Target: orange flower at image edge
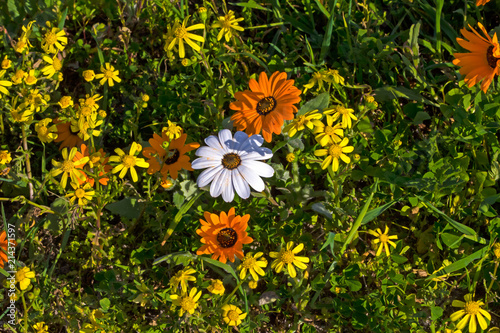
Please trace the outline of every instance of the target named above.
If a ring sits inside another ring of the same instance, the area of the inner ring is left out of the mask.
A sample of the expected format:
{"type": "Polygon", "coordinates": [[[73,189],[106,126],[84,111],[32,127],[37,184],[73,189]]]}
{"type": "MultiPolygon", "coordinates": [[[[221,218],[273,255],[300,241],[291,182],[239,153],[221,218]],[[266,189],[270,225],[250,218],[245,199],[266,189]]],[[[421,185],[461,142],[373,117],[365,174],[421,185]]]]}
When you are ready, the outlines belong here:
{"type": "Polygon", "coordinates": [[[229,107],[237,112],[230,116],[238,130],[244,131],[249,135],[260,134],[262,130],[262,135],[267,142],[270,142],[272,138],[272,133],[280,134],[284,120],[292,120],[295,114],[298,110],[294,104],[299,103],[301,91],[293,85],[295,80],[288,80],[285,72],[274,72],[269,79],[264,71],[259,76],[258,82],[252,78],[249,82],[250,90],[235,93],[235,97],[237,101],[231,103],[229,107]]]}
{"type": "Polygon", "coordinates": [[[500,68],[498,62],[500,59],[500,47],[496,33],[495,33],[492,39],[482,24],[478,23],[479,28],[481,29],[485,37],[480,36],[478,32],[469,25],[473,32],[470,32],[465,29],[460,30],[465,39],[457,38],[457,42],[464,48],[472,52],[469,53],[454,53],[453,65],[461,66],[460,73],[466,76],[464,80],[470,88],[471,87],[482,80],[481,86],[482,92],[486,92],[492,82],[495,75],[500,75],[500,68]]]}
{"type": "Polygon", "coordinates": [[[479,6],[483,6],[491,0],[476,0],[476,4],[477,8],[479,6]]]}
{"type": "MultiPolygon", "coordinates": [[[[2,231],[0,234],[0,268],[4,268],[5,263],[9,262],[8,261],[8,253],[9,241],[7,238],[6,232],[2,231]]],[[[18,244],[14,241],[12,242],[11,243],[11,247],[16,245],[18,244]]]]}
{"type": "Polygon", "coordinates": [[[243,259],[244,255],[242,249],[243,244],[250,244],[253,240],[246,232],[250,215],[239,216],[235,216],[235,210],[233,206],[228,213],[222,212],[218,215],[207,212],[204,213],[205,220],[200,219],[202,226],[196,231],[198,235],[202,237],[201,242],[205,244],[198,249],[197,255],[206,254],[212,254],[212,258],[226,264],[228,258],[233,263],[235,254],[239,259],[243,259]]]}

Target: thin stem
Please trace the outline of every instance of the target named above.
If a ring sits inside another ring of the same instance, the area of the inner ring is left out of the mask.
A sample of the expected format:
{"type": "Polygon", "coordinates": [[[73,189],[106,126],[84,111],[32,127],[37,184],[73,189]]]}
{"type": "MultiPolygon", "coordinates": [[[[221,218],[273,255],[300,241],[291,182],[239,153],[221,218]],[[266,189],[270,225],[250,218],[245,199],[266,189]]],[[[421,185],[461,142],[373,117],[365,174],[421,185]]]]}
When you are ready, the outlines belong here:
{"type": "Polygon", "coordinates": [[[24,123],[21,127],[22,131],[22,138],[23,148],[25,152],[26,169],[28,178],[30,180],[28,185],[29,187],[29,196],[30,200],[33,200],[34,192],[33,188],[33,184],[31,182],[32,175],[31,168],[30,160],[27,143],[27,137],[24,123]]]}

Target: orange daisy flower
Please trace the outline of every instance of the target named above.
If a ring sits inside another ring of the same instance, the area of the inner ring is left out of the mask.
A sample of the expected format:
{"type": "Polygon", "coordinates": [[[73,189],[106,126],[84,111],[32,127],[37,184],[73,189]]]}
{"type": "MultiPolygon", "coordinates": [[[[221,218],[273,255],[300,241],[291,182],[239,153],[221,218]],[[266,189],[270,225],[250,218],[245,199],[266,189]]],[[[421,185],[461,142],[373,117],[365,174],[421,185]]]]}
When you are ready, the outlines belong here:
{"type": "Polygon", "coordinates": [[[201,146],[196,142],[185,144],[188,135],[184,132],[180,137],[171,141],[167,133],[168,132],[162,132],[161,136],[153,133],[153,138],[149,139],[150,147],[144,148],[142,154],[148,159],[149,167],[147,171],[149,175],[159,171],[161,173],[163,179],[167,179],[168,174],[175,180],[178,176],[178,171],[182,169],[193,171],[189,157],[184,154],[201,146]]]}
{"type": "Polygon", "coordinates": [[[483,6],[491,0],[476,0],[476,5],[477,7],[482,5],[483,6]]]}
{"type": "MultiPolygon", "coordinates": [[[[8,255],[7,253],[8,249],[9,241],[6,236],[7,236],[5,230],[3,230],[0,234],[0,268],[4,268],[5,263],[9,262],[8,261],[8,255]]],[[[14,240],[13,242],[13,246],[17,245],[17,244],[14,240]]]]}
{"type": "Polygon", "coordinates": [[[460,30],[465,39],[457,38],[457,42],[464,48],[472,52],[469,53],[455,53],[454,56],[453,64],[461,66],[460,71],[461,75],[466,75],[465,81],[470,88],[482,79],[481,88],[485,94],[495,75],[500,75],[500,67],[498,63],[500,59],[500,47],[496,33],[495,33],[492,39],[482,24],[478,23],[479,28],[481,29],[485,37],[483,37],[473,28],[469,25],[473,32],[470,32],[465,29],[460,30]]]}
{"type": "Polygon", "coordinates": [[[253,240],[246,232],[250,215],[238,216],[235,215],[235,209],[233,206],[228,213],[222,212],[218,215],[207,212],[204,213],[205,220],[200,218],[201,228],[196,231],[198,235],[202,237],[201,242],[205,244],[197,250],[197,255],[206,254],[212,254],[212,258],[226,264],[228,258],[233,263],[235,259],[235,255],[240,259],[245,258],[242,249],[243,244],[250,244],[253,240]]]}
{"type": "Polygon", "coordinates": [[[57,133],[58,135],[54,142],[62,142],[59,149],[60,150],[66,147],[71,149],[71,148],[79,146],[83,143],[83,139],[78,136],[78,132],[73,132],[71,128],[71,122],[63,122],[59,119],[55,119],[54,122],[57,128],[57,133]]]}
{"type": "Polygon", "coordinates": [[[245,131],[249,136],[262,132],[265,141],[270,142],[272,138],[272,133],[280,134],[284,120],[292,120],[295,114],[298,110],[294,104],[299,103],[301,91],[293,85],[295,80],[287,80],[286,73],[277,71],[268,78],[265,72],[260,73],[258,82],[252,78],[249,82],[250,90],[234,93],[237,101],[230,103],[230,109],[237,111],[231,118],[238,130],[245,131]]]}
{"type": "MultiPolygon", "coordinates": [[[[106,153],[104,152],[102,148],[95,152],[95,148],[90,147],[90,151],[86,144],[81,144],[81,152],[76,152],[73,162],[75,162],[75,167],[80,168],[84,165],[77,165],[78,161],[84,157],[88,157],[89,159],[87,166],[88,171],[96,173],[98,171],[98,179],[99,183],[103,185],[107,185],[109,178],[105,176],[113,169],[108,163],[109,157],[106,157],[106,153]]],[[[90,177],[82,170],[79,171],[85,176],[85,180],[78,180],[80,185],[84,183],[89,183],[93,187],[95,181],[93,177],[90,177]]]]}

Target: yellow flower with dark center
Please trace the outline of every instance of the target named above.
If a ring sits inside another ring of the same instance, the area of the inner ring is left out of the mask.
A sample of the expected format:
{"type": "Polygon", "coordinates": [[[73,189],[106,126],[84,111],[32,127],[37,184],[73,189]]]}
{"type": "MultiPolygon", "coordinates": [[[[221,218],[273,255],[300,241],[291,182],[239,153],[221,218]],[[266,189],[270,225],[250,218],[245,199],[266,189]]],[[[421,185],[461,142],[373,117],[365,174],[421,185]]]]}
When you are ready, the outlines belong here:
{"type": "Polygon", "coordinates": [[[179,54],[180,59],[185,57],[185,51],[184,42],[188,44],[193,49],[198,52],[201,50],[200,46],[193,41],[204,43],[204,38],[198,35],[188,32],[195,30],[204,29],[205,25],[200,23],[189,27],[186,27],[189,16],[188,16],[183,20],[182,25],[179,21],[175,21],[170,34],[171,38],[168,38],[166,48],[168,50],[172,50],[178,44],[179,54]]]}
{"type": "Polygon", "coordinates": [[[50,118],[46,118],[42,120],[41,120],[35,124],[35,131],[37,132],[39,140],[45,143],[49,143],[56,139],[58,135],[57,132],[57,126],[55,125],[48,127],[48,124],[53,120],[50,118]]]}
{"type": "Polygon", "coordinates": [[[18,269],[15,275],[16,282],[19,282],[20,287],[21,291],[26,290],[29,286],[31,283],[31,279],[36,277],[35,276],[35,272],[31,271],[28,267],[23,267],[19,269],[18,269]]]}
{"type": "Polygon", "coordinates": [[[129,169],[134,182],[137,182],[138,176],[135,167],[148,168],[149,164],[143,158],[139,158],[135,157],[142,151],[142,146],[135,142],[133,142],[130,149],[129,154],[125,154],[125,153],[121,148],[116,148],[115,151],[118,155],[111,156],[109,159],[110,162],[115,162],[120,163],[113,168],[112,173],[120,172],[119,177],[122,178],[125,176],[129,169]]]}
{"type": "Polygon", "coordinates": [[[322,118],[322,114],[317,110],[312,110],[302,115],[298,115],[290,124],[286,125],[283,129],[284,132],[288,132],[288,135],[291,137],[295,136],[296,132],[304,130],[307,126],[311,131],[314,127],[313,122],[314,120],[318,121],[322,118]]]}
{"type": "Polygon", "coordinates": [[[218,280],[212,280],[211,284],[207,288],[210,293],[217,295],[223,295],[225,291],[225,288],[221,280],[217,279],[218,280]]]}
{"type": "Polygon", "coordinates": [[[12,83],[15,85],[21,84],[24,79],[27,75],[27,73],[21,69],[19,69],[13,74],[12,79],[12,83]]]}
{"type": "Polygon", "coordinates": [[[75,165],[73,161],[72,161],[77,152],[77,148],[73,147],[69,153],[67,148],[62,149],[63,162],[58,162],[52,159],[52,163],[55,168],[50,173],[52,177],[55,177],[62,173],[61,183],[60,183],[63,188],[65,188],[67,183],[68,175],[73,183],[79,183],[79,181],[77,180],[84,181],[86,177],[82,175],[80,171],[83,167],[89,160],[89,157],[85,157],[78,161],[82,165],[75,165]]]}
{"type": "Polygon", "coordinates": [[[264,276],[265,274],[262,268],[267,267],[268,263],[265,258],[258,260],[259,258],[263,256],[263,252],[259,252],[254,255],[250,252],[242,259],[242,263],[238,266],[238,270],[240,270],[240,279],[245,279],[247,275],[247,270],[251,275],[254,281],[258,281],[259,278],[258,275],[264,276]]]}
{"type": "Polygon", "coordinates": [[[79,206],[83,206],[87,205],[88,202],[92,200],[92,198],[95,194],[95,192],[92,187],[93,186],[89,183],[85,183],[82,185],[77,184],[72,182],[70,185],[73,187],[74,191],[67,194],[66,197],[71,199],[70,200],[71,205],[72,204],[77,200],[77,202],[79,206]]]}
{"type": "Polygon", "coordinates": [[[354,150],[354,146],[347,146],[348,142],[348,138],[344,138],[340,143],[332,143],[326,146],[325,149],[319,149],[314,152],[314,156],[326,156],[321,165],[322,169],[326,169],[328,167],[332,164],[332,169],[334,172],[338,170],[339,166],[339,158],[346,163],[350,163],[350,158],[344,153],[350,153],[354,150]]]}
{"type": "Polygon", "coordinates": [[[228,42],[235,33],[234,31],[244,31],[244,28],[239,26],[237,23],[244,20],[244,18],[240,18],[236,19],[233,11],[231,10],[224,16],[220,16],[217,23],[216,21],[212,26],[212,28],[221,28],[220,32],[218,33],[217,40],[221,40],[224,35],[226,42],[228,42]]]}
{"type": "Polygon", "coordinates": [[[385,252],[388,257],[390,254],[389,245],[390,245],[394,248],[396,248],[396,244],[392,241],[390,240],[395,239],[397,239],[397,235],[393,235],[389,236],[388,233],[390,228],[386,225],[384,233],[382,233],[381,229],[377,227],[376,231],[372,230],[368,230],[368,234],[369,233],[377,238],[373,240],[373,243],[376,244],[380,243],[380,245],[376,253],[376,256],[379,256],[382,252],[385,248],[385,252]]]}
{"type": "Polygon", "coordinates": [[[71,96],[63,96],[58,103],[61,108],[64,109],[74,105],[74,103],[71,96]]]}
{"type": "Polygon", "coordinates": [[[10,152],[7,150],[0,150],[0,164],[6,164],[11,162],[12,158],[10,152]]]}
{"type": "MultiPolygon", "coordinates": [[[[0,99],[2,98],[2,94],[9,95],[9,91],[4,87],[11,86],[12,86],[12,82],[10,81],[4,80],[0,80],[0,99]]],[[[0,79],[2,78],[6,71],[5,70],[1,70],[3,71],[0,71],[0,79]]]]}
{"type": "Polygon", "coordinates": [[[89,82],[93,81],[96,75],[94,71],[92,70],[85,70],[82,74],[84,79],[88,82],[89,82]]]}
{"type": "Polygon", "coordinates": [[[326,114],[333,114],[332,116],[334,121],[341,117],[342,119],[342,127],[345,128],[351,128],[352,126],[352,120],[357,120],[357,118],[354,114],[354,110],[353,109],[345,108],[344,106],[338,105],[330,109],[325,109],[323,113],[326,114]]]}
{"type": "Polygon", "coordinates": [[[175,123],[168,120],[168,124],[167,126],[162,128],[162,133],[165,133],[170,140],[177,139],[180,137],[183,132],[183,129],[175,123]]]}
{"type": "Polygon", "coordinates": [[[28,85],[33,85],[37,83],[37,79],[35,75],[35,70],[33,69],[31,69],[28,73],[24,80],[24,82],[28,85]]]}
{"type": "Polygon", "coordinates": [[[196,281],[195,277],[190,275],[196,272],[193,268],[187,267],[179,271],[170,279],[169,283],[173,290],[177,289],[177,288],[180,283],[182,292],[187,293],[188,281],[196,281]]]}
{"type": "Polygon", "coordinates": [[[119,71],[114,68],[110,63],[105,63],[105,66],[101,66],[100,71],[101,69],[101,73],[96,75],[95,76],[96,79],[101,79],[99,84],[103,85],[107,82],[110,86],[114,86],[114,82],[115,80],[118,84],[122,80],[118,77],[119,71]]]}
{"type": "Polygon", "coordinates": [[[286,244],[286,248],[282,248],[279,252],[270,252],[269,255],[272,258],[276,258],[271,265],[271,269],[275,269],[276,273],[279,273],[286,267],[290,276],[294,279],[296,276],[296,270],[294,266],[298,268],[303,270],[307,268],[306,262],[307,263],[311,260],[307,257],[303,257],[295,255],[303,250],[304,246],[302,243],[293,248],[294,243],[295,242],[291,241],[286,244]]]}
{"type": "Polygon", "coordinates": [[[2,59],[1,65],[2,69],[7,69],[11,67],[12,61],[8,59],[8,57],[6,54],[3,60],[2,59]]]}
{"type": "Polygon", "coordinates": [[[477,327],[476,318],[482,330],[486,329],[489,323],[484,319],[486,318],[491,322],[491,316],[488,311],[480,308],[486,304],[481,301],[472,301],[472,294],[466,294],[464,297],[465,302],[455,300],[452,302],[452,306],[457,307],[462,307],[463,309],[455,312],[450,316],[450,320],[454,322],[462,318],[455,327],[461,331],[467,324],[469,321],[468,332],[473,333],[477,332],[477,327]]]}
{"type": "Polygon", "coordinates": [[[341,142],[344,135],[344,132],[342,128],[341,124],[337,124],[333,125],[334,121],[333,117],[330,115],[326,116],[327,123],[326,125],[322,122],[318,120],[313,121],[314,126],[313,133],[316,134],[315,138],[318,143],[323,147],[330,144],[337,143],[341,142]]]}
{"type": "Polygon", "coordinates": [[[54,57],[43,56],[43,60],[49,64],[49,65],[41,69],[42,73],[48,77],[52,77],[55,73],[59,72],[62,68],[62,64],[61,60],[58,59],[57,55],[54,55],[54,57]]]}
{"type": "Polygon", "coordinates": [[[67,43],[67,37],[65,37],[65,31],[54,27],[47,31],[42,40],[41,46],[44,51],[48,53],[57,53],[59,49],[59,51],[63,51],[67,43]]]}
{"type": "Polygon", "coordinates": [[[247,314],[248,313],[243,313],[242,310],[235,306],[235,305],[226,304],[222,307],[223,313],[223,318],[224,322],[230,326],[237,326],[241,324],[242,320],[246,318],[247,314]]]}
{"type": "Polygon", "coordinates": [[[174,306],[180,306],[179,312],[179,316],[181,316],[186,312],[190,314],[193,314],[195,310],[198,306],[198,301],[201,296],[202,292],[197,290],[197,288],[192,288],[189,293],[190,294],[184,293],[180,295],[170,295],[170,297],[174,306]]]}

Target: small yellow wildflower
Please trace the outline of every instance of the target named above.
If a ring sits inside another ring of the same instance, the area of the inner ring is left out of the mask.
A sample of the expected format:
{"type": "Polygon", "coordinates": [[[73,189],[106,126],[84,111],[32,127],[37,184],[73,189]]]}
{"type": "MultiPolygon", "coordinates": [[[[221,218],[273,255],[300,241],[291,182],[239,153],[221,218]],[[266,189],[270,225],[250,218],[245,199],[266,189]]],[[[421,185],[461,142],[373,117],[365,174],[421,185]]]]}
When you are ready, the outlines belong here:
{"type": "Polygon", "coordinates": [[[105,66],[101,66],[100,70],[101,70],[102,73],[95,75],[96,80],[97,79],[101,79],[100,84],[103,85],[107,82],[110,86],[114,86],[114,82],[115,80],[118,84],[122,80],[118,77],[119,71],[114,68],[110,63],[105,63],[105,66]]]}
{"type": "Polygon", "coordinates": [[[36,332],[37,333],[48,333],[48,326],[44,324],[46,323],[44,322],[39,322],[33,326],[33,328],[36,332]]]}
{"type": "Polygon", "coordinates": [[[313,121],[318,120],[322,118],[322,114],[317,110],[312,110],[302,115],[298,115],[291,123],[287,125],[283,128],[283,132],[288,132],[288,135],[291,137],[295,136],[296,133],[305,129],[305,126],[311,130],[314,128],[313,121]]]}
{"type": "Polygon", "coordinates": [[[226,304],[222,307],[223,313],[223,318],[224,322],[230,326],[237,326],[241,324],[242,320],[246,318],[247,314],[248,313],[243,313],[242,310],[237,307],[233,305],[227,304],[226,304]]]}
{"type": "Polygon", "coordinates": [[[225,288],[222,282],[223,281],[216,279],[218,280],[212,280],[211,284],[207,288],[210,293],[217,295],[223,295],[225,291],[225,288]]]}
{"type": "Polygon", "coordinates": [[[10,163],[12,159],[10,152],[7,150],[0,150],[0,164],[4,165],[5,164],[10,163]]]}
{"type": "Polygon", "coordinates": [[[170,279],[169,283],[173,290],[177,289],[177,288],[179,284],[181,285],[181,289],[183,293],[187,292],[188,282],[189,281],[196,281],[195,277],[190,275],[196,272],[193,268],[187,267],[179,271],[170,279]]]}
{"type": "Polygon", "coordinates": [[[45,118],[45,119],[38,121],[35,125],[35,131],[37,132],[39,140],[45,143],[49,143],[56,139],[58,135],[57,132],[57,126],[55,125],[48,127],[48,124],[53,120],[50,118],[45,118]]]}
{"type": "Polygon", "coordinates": [[[489,323],[485,320],[485,316],[491,322],[491,315],[485,310],[480,307],[485,305],[485,303],[481,301],[472,301],[472,294],[466,294],[464,297],[465,302],[455,300],[452,302],[452,306],[457,307],[461,307],[464,309],[454,312],[450,317],[451,321],[455,322],[461,318],[456,327],[457,329],[462,330],[467,324],[469,321],[468,331],[471,333],[475,333],[477,330],[476,317],[479,324],[482,330],[486,329],[489,323]]]}
{"type": "Polygon", "coordinates": [[[498,260],[499,258],[500,260],[500,242],[499,244],[498,242],[494,244],[493,249],[494,254],[498,260]]]}
{"type": "Polygon", "coordinates": [[[286,158],[287,162],[292,163],[294,160],[295,162],[296,156],[292,151],[290,154],[289,152],[286,156],[286,158]]]}
{"type": "Polygon", "coordinates": [[[306,262],[307,263],[311,260],[307,257],[296,256],[299,252],[303,250],[304,246],[305,245],[301,243],[292,249],[294,243],[291,241],[286,244],[286,248],[282,248],[279,252],[270,252],[269,255],[272,258],[276,258],[271,265],[271,269],[275,269],[276,273],[280,273],[286,265],[289,274],[292,278],[296,278],[296,270],[294,265],[298,268],[303,270],[307,268],[306,262]]]}
{"type": "Polygon", "coordinates": [[[247,271],[252,275],[253,280],[258,281],[259,279],[258,275],[264,276],[265,274],[262,268],[267,267],[268,263],[264,257],[260,260],[257,259],[263,256],[262,252],[257,253],[253,256],[251,252],[248,252],[242,260],[242,263],[238,266],[238,270],[240,270],[240,279],[246,279],[247,271]]]}
{"type": "Polygon", "coordinates": [[[350,158],[344,153],[350,153],[354,150],[354,146],[347,146],[348,142],[348,138],[344,138],[340,143],[332,143],[324,148],[326,149],[319,149],[314,152],[315,156],[326,156],[321,165],[322,170],[328,168],[332,163],[332,169],[334,172],[338,170],[339,166],[339,158],[346,163],[350,163],[350,158]]]}
{"type": "Polygon", "coordinates": [[[337,84],[344,85],[345,80],[344,79],[339,73],[338,70],[332,69],[327,69],[325,72],[326,75],[330,76],[332,81],[337,84]]]}
{"type": "Polygon", "coordinates": [[[171,34],[172,38],[167,39],[168,45],[166,45],[166,50],[172,50],[176,44],[178,45],[179,51],[179,58],[185,58],[185,52],[184,41],[192,48],[199,53],[201,47],[192,40],[194,40],[203,43],[204,39],[203,37],[189,32],[194,30],[205,29],[205,25],[200,23],[189,27],[186,27],[189,16],[188,16],[183,20],[182,25],[179,21],[175,21],[171,34]]]}
{"type": "Polygon", "coordinates": [[[236,19],[233,11],[231,10],[224,16],[220,16],[217,23],[216,21],[212,26],[212,28],[221,28],[221,29],[217,37],[218,42],[224,35],[226,42],[229,42],[234,33],[234,30],[240,31],[244,31],[244,28],[239,26],[237,23],[244,20],[244,18],[240,18],[236,19]]]}
{"type": "Polygon", "coordinates": [[[28,73],[24,80],[24,82],[28,85],[33,85],[37,83],[37,79],[35,75],[35,71],[34,69],[30,69],[28,73]]]}
{"type": "Polygon", "coordinates": [[[59,72],[62,68],[62,62],[58,59],[57,55],[54,55],[54,57],[43,56],[43,60],[49,64],[49,65],[41,69],[42,73],[48,77],[52,77],[55,73],[59,72]]]}
{"type": "Polygon", "coordinates": [[[257,288],[258,285],[258,281],[256,281],[252,280],[248,282],[248,285],[250,289],[254,289],[257,288]]]}
{"type": "Polygon", "coordinates": [[[20,287],[21,291],[26,290],[29,286],[31,283],[31,279],[35,277],[35,272],[31,271],[28,267],[23,267],[19,269],[18,269],[15,275],[16,281],[17,282],[19,282],[20,287]]]}
{"type": "Polygon", "coordinates": [[[67,38],[64,31],[54,27],[47,31],[42,40],[41,46],[44,51],[51,54],[53,53],[57,53],[58,50],[63,51],[67,43],[67,38]]]}
{"type": "MultiPolygon", "coordinates": [[[[67,148],[62,149],[63,162],[58,162],[52,159],[52,163],[55,168],[50,173],[52,177],[55,177],[62,173],[63,173],[60,184],[64,188],[66,187],[68,175],[73,183],[79,183],[79,181],[77,180],[84,181],[85,177],[76,166],[73,161],[72,161],[77,152],[77,148],[73,147],[69,153],[67,148]]],[[[87,156],[78,161],[82,164],[78,166],[81,168],[89,161],[89,157],[87,156]]]]}
{"type": "Polygon", "coordinates": [[[162,128],[162,133],[166,133],[170,141],[177,139],[182,135],[183,131],[183,129],[175,123],[168,120],[168,126],[162,128]]]}
{"type": "Polygon", "coordinates": [[[193,314],[195,310],[198,306],[198,301],[201,296],[202,292],[197,290],[197,288],[192,288],[189,293],[190,294],[184,293],[180,295],[170,295],[170,297],[174,306],[180,306],[179,312],[179,316],[181,316],[186,312],[190,314],[193,314]]]}
{"type": "Polygon", "coordinates": [[[91,184],[89,183],[84,183],[83,186],[72,182],[70,185],[73,187],[74,191],[67,194],[66,197],[70,199],[70,203],[73,204],[77,199],[78,201],[77,202],[79,206],[85,206],[88,202],[92,200],[92,198],[95,194],[95,192],[92,188],[91,184]]]}
{"type": "Polygon", "coordinates": [[[390,228],[386,225],[384,233],[382,233],[381,229],[377,227],[376,231],[372,230],[368,230],[368,234],[369,233],[377,238],[373,240],[373,243],[376,244],[380,243],[380,245],[376,253],[376,256],[379,256],[382,252],[385,248],[385,252],[388,257],[390,254],[389,245],[390,245],[394,248],[396,248],[396,244],[390,239],[397,239],[397,235],[393,235],[389,236],[388,233],[390,228]]]}
{"type": "Polygon", "coordinates": [[[79,101],[82,106],[86,106],[90,107],[94,110],[98,110],[99,108],[99,104],[98,106],[97,101],[101,100],[104,97],[97,94],[91,96],[88,94],[86,94],[85,99],[80,99],[79,101]]]}
{"type": "MultiPolygon", "coordinates": [[[[9,91],[4,87],[11,86],[12,86],[12,82],[10,81],[4,80],[0,80],[0,99],[2,98],[2,94],[9,95],[9,91]]],[[[5,70],[1,70],[3,71],[0,71],[0,79],[2,78],[6,71],[5,70]]]]}
{"type": "Polygon", "coordinates": [[[148,102],[150,99],[149,95],[145,94],[144,93],[141,97],[142,101],[144,102],[148,102]]]}
{"type": "Polygon", "coordinates": [[[112,162],[118,162],[120,163],[113,168],[112,173],[116,173],[120,171],[119,177],[123,178],[129,169],[134,182],[137,182],[138,176],[136,171],[135,166],[143,168],[149,168],[149,163],[145,162],[144,158],[139,158],[135,157],[142,151],[142,146],[135,142],[133,142],[130,149],[129,154],[125,154],[123,150],[119,148],[116,148],[115,151],[119,156],[110,156],[109,161],[112,162]]]}
{"type": "Polygon", "coordinates": [[[314,126],[313,133],[316,134],[315,138],[318,143],[323,147],[329,144],[337,143],[341,141],[344,134],[341,124],[332,125],[334,121],[332,116],[328,115],[326,117],[327,123],[326,125],[322,122],[318,120],[313,121],[314,126]]]}
{"type": "Polygon", "coordinates": [[[27,73],[21,69],[19,69],[13,74],[12,79],[12,83],[15,85],[21,84],[23,80],[27,75],[27,73]]]}
{"type": "Polygon", "coordinates": [[[338,105],[330,109],[326,109],[324,110],[324,114],[332,114],[333,112],[333,121],[335,121],[339,118],[342,117],[342,127],[345,128],[351,128],[352,126],[352,120],[357,120],[357,116],[354,116],[354,111],[353,109],[345,108],[344,106],[338,105]]]}
{"type": "Polygon", "coordinates": [[[12,61],[8,59],[8,57],[6,54],[3,60],[2,59],[1,65],[2,69],[7,69],[11,67],[12,61]]]}
{"type": "Polygon", "coordinates": [[[96,75],[94,71],[92,70],[85,70],[82,74],[84,79],[88,82],[89,82],[93,81],[96,75]]]}
{"type": "Polygon", "coordinates": [[[71,96],[63,96],[58,103],[61,108],[64,109],[68,108],[69,107],[74,105],[74,103],[71,96]]]}

